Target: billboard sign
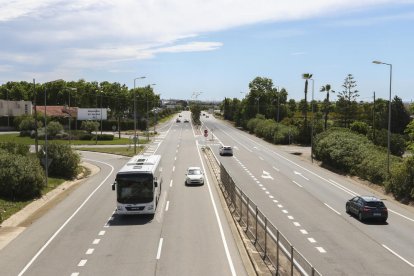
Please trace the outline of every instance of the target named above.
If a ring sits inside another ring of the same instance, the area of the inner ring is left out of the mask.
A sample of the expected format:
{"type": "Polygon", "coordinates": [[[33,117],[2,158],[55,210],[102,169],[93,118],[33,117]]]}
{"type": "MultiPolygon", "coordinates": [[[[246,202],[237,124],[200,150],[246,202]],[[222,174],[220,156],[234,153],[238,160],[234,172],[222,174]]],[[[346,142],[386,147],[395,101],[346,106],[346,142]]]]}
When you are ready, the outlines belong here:
{"type": "Polygon", "coordinates": [[[107,109],[105,108],[78,108],[77,119],[80,120],[107,120],[107,109]]]}

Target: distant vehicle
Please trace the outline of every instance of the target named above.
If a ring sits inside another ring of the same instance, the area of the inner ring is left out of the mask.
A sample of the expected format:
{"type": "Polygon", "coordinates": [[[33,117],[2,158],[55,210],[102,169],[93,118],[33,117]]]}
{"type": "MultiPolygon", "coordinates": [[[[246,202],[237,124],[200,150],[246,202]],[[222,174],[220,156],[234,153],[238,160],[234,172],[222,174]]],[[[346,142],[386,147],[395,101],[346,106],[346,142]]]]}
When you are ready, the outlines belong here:
{"type": "Polygon", "coordinates": [[[387,207],[385,205],[381,200],[373,196],[356,196],[346,202],[346,212],[350,214],[356,215],[360,221],[367,219],[374,218],[372,219],[377,219],[383,222],[386,222],[388,215],[387,207]]]}
{"type": "Polygon", "coordinates": [[[180,123],[181,121],[178,117],[176,120],[177,123],[180,123]]]}
{"type": "Polygon", "coordinates": [[[189,167],[187,170],[186,175],[186,179],[185,183],[186,185],[190,185],[194,184],[203,185],[204,183],[204,175],[200,167],[189,167]]]}
{"type": "Polygon", "coordinates": [[[202,116],[205,116],[205,113],[202,113],[202,116]]]}
{"type": "Polygon", "coordinates": [[[189,123],[189,120],[188,119],[184,119],[184,123],[189,123]]]}
{"type": "Polygon", "coordinates": [[[233,150],[231,146],[220,146],[219,150],[219,154],[222,156],[226,155],[231,156],[233,156],[233,150]]]}
{"type": "Polygon", "coordinates": [[[182,117],[182,114],[179,114],[179,117],[182,117]]]}
{"type": "Polygon", "coordinates": [[[154,214],[161,194],[162,178],[161,173],[162,169],[161,164],[161,155],[152,155],[148,156],[140,155],[136,155],[129,160],[120,170],[117,174],[114,182],[112,186],[112,190],[116,190],[116,199],[117,203],[116,214],[154,214]]]}
{"type": "Polygon", "coordinates": [[[209,118],[209,115],[206,115],[206,118],[209,118]]]}

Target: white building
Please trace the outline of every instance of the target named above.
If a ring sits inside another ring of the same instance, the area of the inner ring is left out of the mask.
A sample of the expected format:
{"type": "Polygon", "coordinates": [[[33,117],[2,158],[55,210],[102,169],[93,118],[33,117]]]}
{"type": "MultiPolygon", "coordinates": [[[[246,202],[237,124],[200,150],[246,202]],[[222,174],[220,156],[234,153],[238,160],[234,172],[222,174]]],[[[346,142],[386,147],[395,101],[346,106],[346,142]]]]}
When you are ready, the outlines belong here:
{"type": "Polygon", "coordinates": [[[0,117],[8,117],[6,116],[15,117],[25,115],[32,115],[33,106],[31,101],[12,101],[0,100],[0,117]]]}

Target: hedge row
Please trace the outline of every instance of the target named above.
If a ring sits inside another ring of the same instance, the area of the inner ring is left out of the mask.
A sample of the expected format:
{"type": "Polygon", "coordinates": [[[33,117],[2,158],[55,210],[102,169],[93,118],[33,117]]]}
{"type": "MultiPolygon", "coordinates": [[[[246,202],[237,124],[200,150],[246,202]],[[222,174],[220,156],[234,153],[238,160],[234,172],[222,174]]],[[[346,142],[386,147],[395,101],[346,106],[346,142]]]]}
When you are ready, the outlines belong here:
{"type": "Polygon", "coordinates": [[[272,119],[264,119],[264,117],[259,114],[256,118],[250,119],[247,123],[247,128],[251,133],[255,133],[259,137],[263,138],[267,141],[277,144],[289,144],[297,140],[299,133],[298,127],[291,125],[292,126],[287,126],[283,124],[277,122],[272,119]]]}

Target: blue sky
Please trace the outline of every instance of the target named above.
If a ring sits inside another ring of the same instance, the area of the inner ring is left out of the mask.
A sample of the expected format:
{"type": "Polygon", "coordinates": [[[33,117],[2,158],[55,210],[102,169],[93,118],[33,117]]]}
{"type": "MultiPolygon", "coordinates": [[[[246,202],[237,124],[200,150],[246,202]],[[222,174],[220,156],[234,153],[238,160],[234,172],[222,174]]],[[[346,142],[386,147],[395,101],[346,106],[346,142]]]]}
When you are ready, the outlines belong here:
{"type": "Polygon", "coordinates": [[[304,96],[304,81],[301,77],[303,73],[312,73],[314,80],[314,99],[321,100],[326,94],[318,92],[322,85],[331,84],[334,91],[342,91],[342,84],[348,73],[354,75],[361,101],[372,101],[374,90],[377,98],[388,99],[390,66],[372,64],[373,59],[393,65],[392,94],[410,103],[414,98],[414,78],[412,74],[414,66],[414,0],[316,0],[312,1],[296,0],[285,1],[269,0],[139,0],[122,0],[118,1],[102,0],[0,0],[0,36],[0,83],[23,80],[31,82],[34,77],[40,83],[57,79],[118,82],[132,88],[136,77],[145,76],[144,80],[137,80],[137,86],[155,83],[154,90],[164,98],[190,99],[194,93],[201,93],[198,98],[204,100],[221,100],[225,97],[242,98],[248,90],[248,83],[258,76],[271,78],[275,86],[286,88],[289,97],[300,101],[304,96]]]}

